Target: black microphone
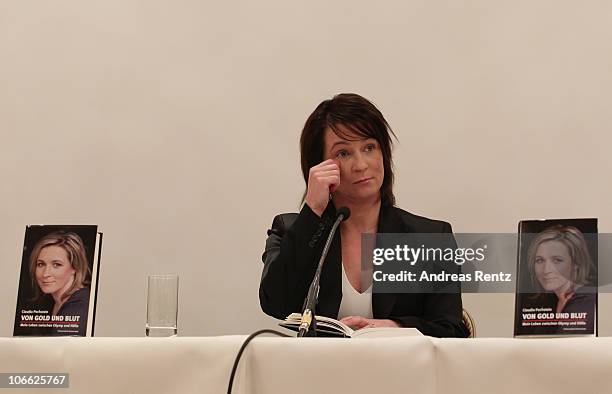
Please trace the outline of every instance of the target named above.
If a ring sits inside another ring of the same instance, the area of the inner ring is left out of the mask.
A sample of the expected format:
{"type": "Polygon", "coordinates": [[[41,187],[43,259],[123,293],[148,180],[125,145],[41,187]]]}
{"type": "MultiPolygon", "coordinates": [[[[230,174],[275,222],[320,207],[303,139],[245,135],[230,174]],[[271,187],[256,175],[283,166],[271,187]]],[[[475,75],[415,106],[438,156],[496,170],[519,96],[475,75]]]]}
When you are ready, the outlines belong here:
{"type": "Polygon", "coordinates": [[[298,337],[303,337],[311,331],[316,336],[316,319],[313,312],[318,302],[318,296],[320,285],[320,278],[323,264],[328,252],[335,233],[340,223],[350,217],[350,210],[346,207],[342,207],[337,210],[336,219],[328,236],[321,255],[314,277],[312,281],[306,298],[304,304],[298,335],[298,337]]]}
{"type": "Polygon", "coordinates": [[[341,216],[342,214],[342,218],[341,221],[343,221],[347,220],[350,216],[351,213],[349,208],[347,207],[342,207],[337,210],[337,218],[341,216]]]}

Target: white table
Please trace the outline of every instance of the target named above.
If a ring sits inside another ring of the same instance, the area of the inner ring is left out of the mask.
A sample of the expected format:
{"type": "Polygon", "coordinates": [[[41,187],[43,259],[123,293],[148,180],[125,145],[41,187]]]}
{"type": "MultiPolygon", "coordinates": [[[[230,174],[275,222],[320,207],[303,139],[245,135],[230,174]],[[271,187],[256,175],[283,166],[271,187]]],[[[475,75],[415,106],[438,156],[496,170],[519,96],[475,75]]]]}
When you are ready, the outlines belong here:
{"type": "MultiPolygon", "coordinates": [[[[603,393],[612,391],[612,338],[512,339],[437,339],[426,337],[366,339],[293,338],[261,337],[252,341],[241,361],[234,389],[235,393],[378,393],[430,393],[434,394],[459,393],[603,393]],[[306,387],[309,382],[318,386],[317,391],[306,387]]],[[[0,389],[0,394],[33,392],[38,393],[218,393],[226,392],[231,366],[245,336],[221,336],[223,337],[175,338],[0,338],[0,372],[36,373],[65,372],[70,373],[70,389],[0,389]]]]}

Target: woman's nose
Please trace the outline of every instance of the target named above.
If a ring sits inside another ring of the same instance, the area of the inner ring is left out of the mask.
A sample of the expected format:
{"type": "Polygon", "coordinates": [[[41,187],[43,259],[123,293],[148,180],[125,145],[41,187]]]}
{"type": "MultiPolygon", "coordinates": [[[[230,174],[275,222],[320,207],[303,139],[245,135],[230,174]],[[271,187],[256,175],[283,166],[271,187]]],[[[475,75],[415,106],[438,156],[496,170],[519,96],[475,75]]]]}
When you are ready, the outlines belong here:
{"type": "Polygon", "coordinates": [[[364,156],[360,153],[356,153],[354,157],[353,168],[356,171],[363,171],[367,169],[368,167],[367,161],[366,161],[364,156]]]}
{"type": "Polygon", "coordinates": [[[544,273],[549,273],[554,272],[554,268],[552,262],[548,261],[546,261],[544,265],[544,273]]]}

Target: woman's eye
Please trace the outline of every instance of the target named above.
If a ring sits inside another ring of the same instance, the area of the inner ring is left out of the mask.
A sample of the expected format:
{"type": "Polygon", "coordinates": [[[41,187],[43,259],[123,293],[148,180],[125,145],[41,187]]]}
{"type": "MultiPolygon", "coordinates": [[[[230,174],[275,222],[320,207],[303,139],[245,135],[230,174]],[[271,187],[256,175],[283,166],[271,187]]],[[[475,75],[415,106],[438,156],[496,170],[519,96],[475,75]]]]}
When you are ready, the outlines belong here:
{"type": "Polygon", "coordinates": [[[343,150],[336,152],[336,157],[341,158],[343,158],[348,157],[349,153],[347,152],[349,151],[343,150]]]}
{"type": "Polygon", "coordinates": [[[370,144],[366,145],[365,150],[367,152],[372,151],[376,149],[376,145],[372,143],[373,144],[370,144]]]}
{"type": "Polygon", "coordinates": [[[62,264],[60,263],[54,263],[53,266],[54,268],[58,268],[62,266],[62,264]]]}
{"type": "Polygon", "coordinates": [[[35,265],[38,267],[43,267],[44,265],[44,263],[40,262],[39,262],[35,265]]]}
{"type": "Polygon", "coordinates": [[[538,258],[538,259],[535,260],[535,264],[539,264],[543,263],[543,259],[538,258]]]}

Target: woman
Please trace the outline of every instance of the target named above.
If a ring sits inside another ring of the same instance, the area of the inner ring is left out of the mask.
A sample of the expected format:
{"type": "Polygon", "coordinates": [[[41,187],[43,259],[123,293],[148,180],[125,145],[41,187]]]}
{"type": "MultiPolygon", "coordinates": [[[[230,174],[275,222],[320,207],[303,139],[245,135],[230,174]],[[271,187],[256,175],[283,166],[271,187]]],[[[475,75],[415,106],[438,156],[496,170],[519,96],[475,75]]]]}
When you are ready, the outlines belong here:
{"type": "Polygon", "coordinates": [[[75,233],[56,232],[45,236],[38,241],[34,247],[30,256],[30,263],[29,268],[35,299],[40,302],[48,301],[52,304],[51,311],[51,316],[78,317],[78,331],[71,328],[53,330],[58,334],[65,333],[71,333],[84,336],[86,331],[89,297],[90,269],[87,259],[82,239],[75,233]]]}
{"type": "Polygon", "coordinates": [[[259,292],[261,307],[265,313],[282,320],[292,312],[300,312],[326,238],[335,218],[335,208],[347,206],[351,212],[349,219],[343,222],[334,238],[322,270],[318,303],[316,314],[336,318],[357,329],[365,327],[414,327],[426,335],[442,337],[466,337],[468,332],[462,322],[462,304],[460,294],[372,294],[369,290],[371,278],[361,270],[361,237],[363,233],[451,233],[450,224],[413,215],[394,206],[392,159],[391,153],[393,132],[380,111],[366,99],[356,94],[340,94],[329,100],[323,101],[308,118],[302,132],[300,143],[302,172],[307,187],[302,208],[299,214],[286,214],[275,216],[263,256],[264,265],[259,292]]]}
{"type": "Polygon", "coordinates": [[[535,288],[538,293],[535,298],[552,306],[554,312],[582,312],[589,311],[591,316],[595,303],[595,295],[593,290],[586,287],[589,283],[594,266],[589,253],[585,238],[580,230],[571,226],[554,226],[539,233],[532,242],[528,250],[528,265],[535,288]]]}

